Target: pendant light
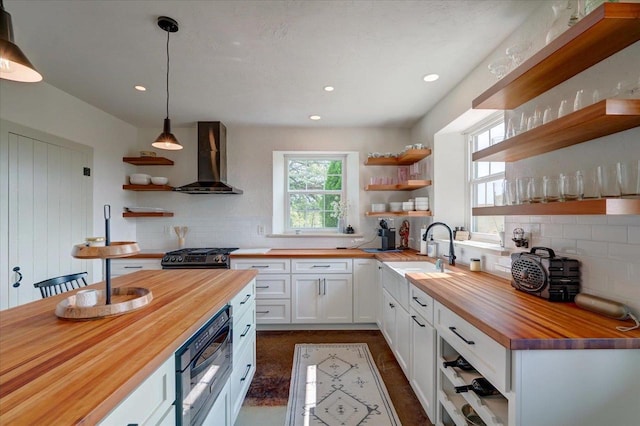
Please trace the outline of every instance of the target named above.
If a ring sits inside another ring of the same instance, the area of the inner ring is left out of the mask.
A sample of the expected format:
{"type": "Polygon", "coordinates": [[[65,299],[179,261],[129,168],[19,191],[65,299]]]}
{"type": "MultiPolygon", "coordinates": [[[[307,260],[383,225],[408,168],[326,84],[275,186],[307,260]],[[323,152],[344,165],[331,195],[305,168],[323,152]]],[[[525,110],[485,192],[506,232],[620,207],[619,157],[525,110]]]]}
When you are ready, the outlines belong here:
{"type": "Polygon", "coordinates": [[[178,31],[178,22],[171,18],[162,16],[158,18],[157,25],[163,30],[167,32],[167,67],[166,90],[166,117],[164,120],[163,131],[152,144],[153,147],[168,150],[179,150],[183,148],[176,138],[171,132],[171,128],[169,116],[169,39],[170,33],[178,31]]]}
{"type": "Polygon", "coordinates": [[[3,79],[21,82],[38,82],[42,80],[42,75],[38,72],[18,46],[14,42],[14,37],[11,16],[4,8],[3,1],[0,0],[0,78],[3,79]]]}

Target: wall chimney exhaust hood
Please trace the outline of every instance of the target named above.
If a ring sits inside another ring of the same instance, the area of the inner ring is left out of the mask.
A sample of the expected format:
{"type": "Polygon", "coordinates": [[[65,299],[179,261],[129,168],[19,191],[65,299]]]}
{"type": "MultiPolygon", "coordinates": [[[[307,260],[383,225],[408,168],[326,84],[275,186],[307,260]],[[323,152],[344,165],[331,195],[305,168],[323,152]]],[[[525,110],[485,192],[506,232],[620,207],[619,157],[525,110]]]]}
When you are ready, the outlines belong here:
{"type": "Polygon", "coordinates": [[[226,183],[227,172],[226,155],[226,128],[220,121],[214,121],[210,122],[197,122],[198,136],[198,180],[190,184],[174,188],[174,191],[190,194],[243,194],[242,190],[234,187],[226,183]]]}

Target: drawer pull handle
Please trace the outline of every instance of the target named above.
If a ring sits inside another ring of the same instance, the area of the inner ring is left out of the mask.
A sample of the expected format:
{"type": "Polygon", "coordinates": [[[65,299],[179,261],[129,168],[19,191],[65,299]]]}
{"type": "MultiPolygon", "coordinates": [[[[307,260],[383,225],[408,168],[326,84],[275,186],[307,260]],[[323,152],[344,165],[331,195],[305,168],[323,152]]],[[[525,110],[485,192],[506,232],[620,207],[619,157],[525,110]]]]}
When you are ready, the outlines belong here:
{"type": "Polygon", "coordinates": [[[246,303],[251,297],[251,294],[247,294],[245,298],[241,303],[240,301],[240,305],[242,305],[246,303]]]}
{"type": "Polygon", "coordinates": [[[256,314],[268,314],[271,312],[268,310],[264,311],[256,311],[256,314]]]}
{"type": "Polygon", "coordinates": [[[476,344],[474,343],[476,342],[469,340],[468,340],[458,333],[456,327],[454,327],[450,326],[449,329],[456,335],[466,343],[470,345],[476,344]]]}
{"type": "Polygon", "coordinates": [[[124,266],[124,269],[141,269],[144,267],[142,266],[124,266]]]}
{"type": "Polygon", "coordinates": [[[248,333],[251,327],[251,326],[252,325],[248,324],[245,329],[243,333],[239,336],[241,337],[245,337],[248,333]]]}
{"type": "Polygon", "coordinates": [[[312,268],[330,268],[331,265],[313,265],[312,268]]]}
{"type": "Polygon", "coordinates": [[[248,376],[251,369],[252,364],[247,364],[247,368],[244,375],[240,380],[241,381],[245,381],[247,377],[248,376]]]}
{"type": "Polygon", "coordinates": [[[413,300],[421,306],[423,307],[427,307],[427,304],[423,304],[416,295],[415,297],[414,295],[413,300]]]}
{"type": "Polygon", "coordinates": [[[257,289],[267,289],[271,286],[267,285],[265,286],[256,286],[257,289]]]}
{"type": "Polygon", "coordinates": [[[412,318],[414,321],[415,322],[421,327],[425,327],[425,324],[421,324],[417,319],[415,315],[413,315],[412,318]]]}
{"type": "Polygon", "coordinates": [[[391,309],[395,308],[395,305],[393,303],[389,303],[390,308],[393,308],[391,309]]]}
{"type": "Polygon", "coordinates": [[[268,268],[269,268],[269,265],[252,265],[251,268],[263,269],[268,268]]]}

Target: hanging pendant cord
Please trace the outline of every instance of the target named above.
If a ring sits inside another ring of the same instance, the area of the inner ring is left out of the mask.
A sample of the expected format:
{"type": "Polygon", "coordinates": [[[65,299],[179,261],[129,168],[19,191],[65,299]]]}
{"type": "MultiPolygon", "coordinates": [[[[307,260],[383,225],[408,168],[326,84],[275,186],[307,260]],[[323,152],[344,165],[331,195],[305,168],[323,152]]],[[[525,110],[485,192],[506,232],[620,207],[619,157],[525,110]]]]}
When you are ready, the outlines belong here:
{"type": "Polygon", "coordinates": [[[169,68],[170,64],[169,57],[169,43],[170,31],[167,31],[167,42],[166,46],[167,56],[167,66],[166,87],[166,92],[167,96],[166,105],[166,118],[169,118],[169,68]]]}

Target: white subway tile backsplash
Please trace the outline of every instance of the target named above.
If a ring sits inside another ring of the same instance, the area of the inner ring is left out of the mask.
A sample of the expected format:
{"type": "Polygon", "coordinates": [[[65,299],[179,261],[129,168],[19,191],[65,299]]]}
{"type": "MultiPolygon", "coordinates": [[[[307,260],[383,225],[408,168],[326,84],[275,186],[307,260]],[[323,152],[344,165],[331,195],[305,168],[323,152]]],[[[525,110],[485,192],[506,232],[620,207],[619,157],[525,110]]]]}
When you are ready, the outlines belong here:
{"type": "Polygon", "coordinates": [[[618,260],[627,260],[631,262],[640,262],[640,245],[623,244],[613,243],[609,243],[609,257],[618,260]]]}
{"type": "Polygon", "coordinates": [[[592,225],[592,240],[597,241],[604,241],[620,243],[627,243],[627,226],[596,225],[592,225]]]}
{"type": "Polygon", "coordinates": [[[551,216],[551,221],[552,223],[561,224],[575,224],[576,222],[576,216],[570,215],[562,215],[560,216],[551,216]]]}
{"type": "Polygon", "coordinates": [[[608,254],[608,243],[604,242],[600,242],[579,240],[576,245],[577,249],[579,255],[584,256],[602,256],[606,257],[608,254]]]}
{"type": "Polygon", "coordinates": [[[529,222],[532,223],[540,223],[538,224],[545,223],[551,223],[552,221],[552,217],[550,216],[529,216],[529,222]]]}
{"type": "Polygon", "coordinates": [[[562,226],[562,235],[564,238],[584,240],[590,240],[592,236],[591,227],[590,225],[566,224],[562,226]]]}
{"type": "Polygon", "coordinates": [[[640,215],[613,215],[611,216],[607,216],[607,223],[610,225],[623,225],[640,226],[640,215]]]}
{"type": "Polygon", "coordinates": [[[557,238],[563,236],[563,225],[559,224],[542,224],[541,229],[541,235],[542,237],[546,237],[557,238]]]}
{"type": "Polygon", "coordinates": [[[629,226],[628,229],[628,243],[633,244],[640,244],[640,226],[629,226]]]}
{"type": "Polygon", "coordinates": [[[530,247],[537,246],[547,247],[551,246],[551,238],[548,238],[536,237],[535,236],[531,238],[529,245],[530,247]]]}
{"type": "Polygon", "coordinates": [[[576,240],[571,239],[555,238],[551,238],[551,247],[557,254],[562,253],[573,256],[576,254],[576,240]]]}
{"type": "Polygon", "coordinates": [[[603,216],[589,215],[579,215],[575,217],[578,224],[595,225],[606,225],[607,223],[607,216],[601,215],[603,216]]]}

